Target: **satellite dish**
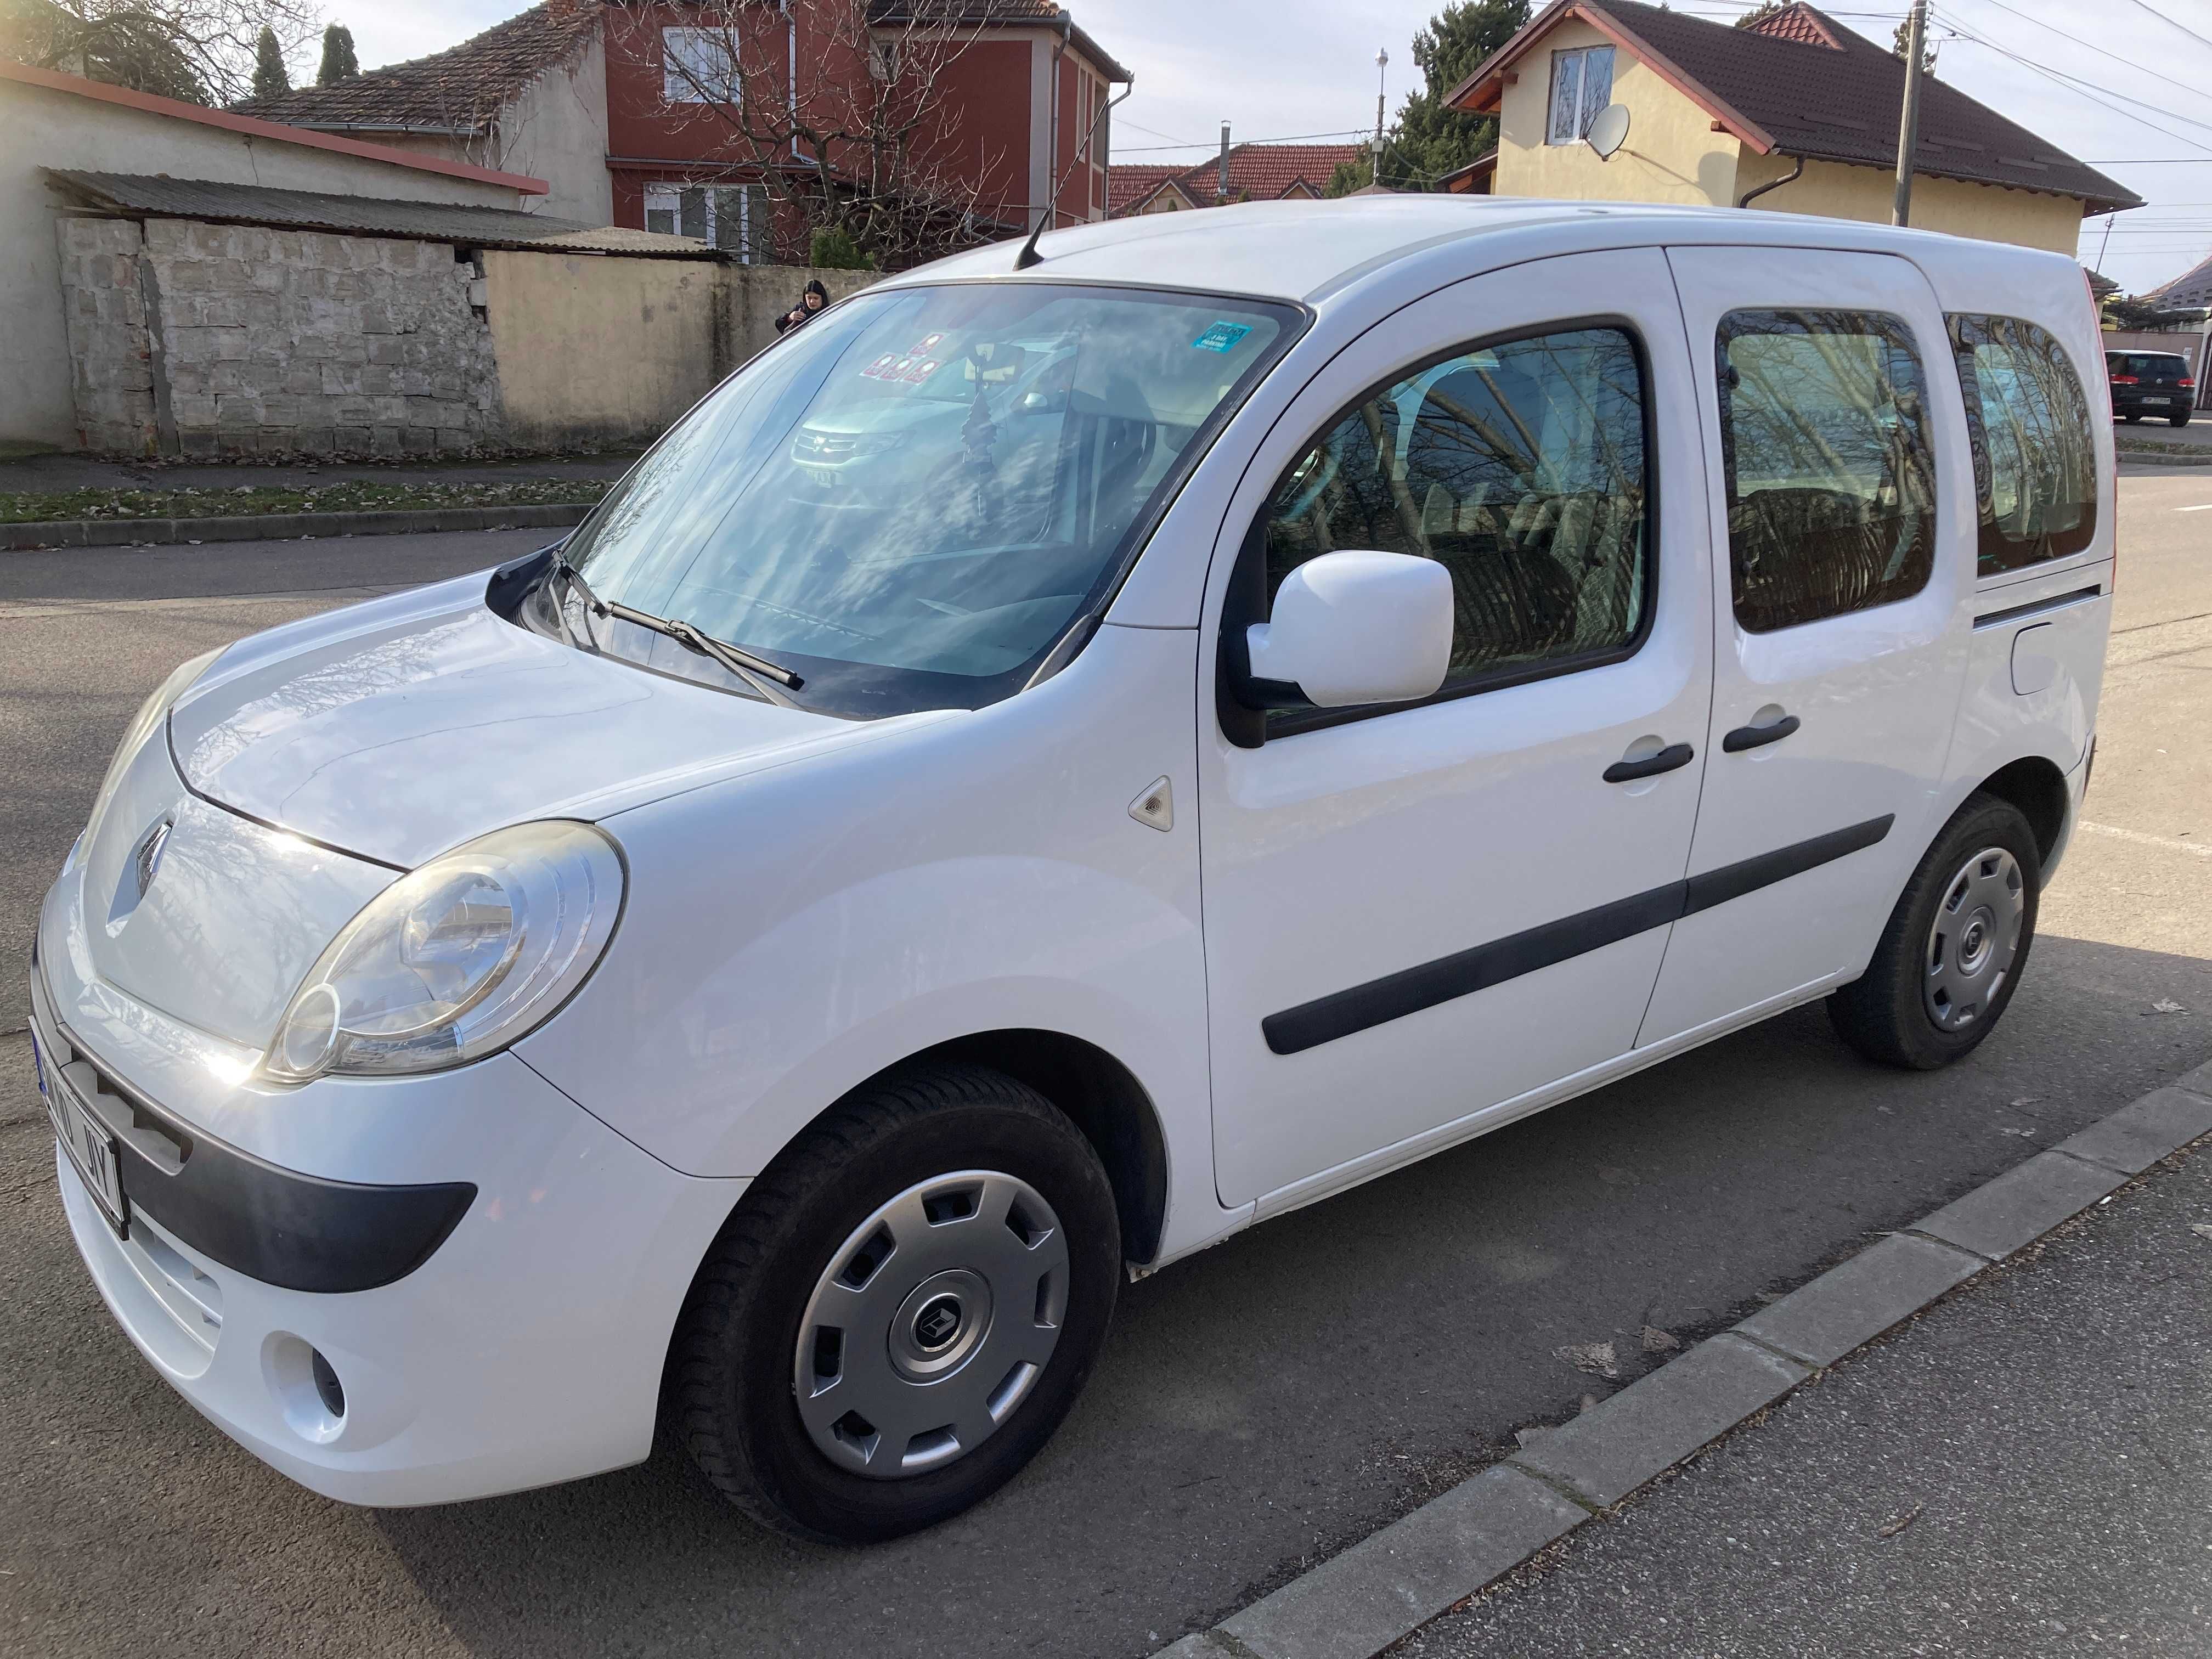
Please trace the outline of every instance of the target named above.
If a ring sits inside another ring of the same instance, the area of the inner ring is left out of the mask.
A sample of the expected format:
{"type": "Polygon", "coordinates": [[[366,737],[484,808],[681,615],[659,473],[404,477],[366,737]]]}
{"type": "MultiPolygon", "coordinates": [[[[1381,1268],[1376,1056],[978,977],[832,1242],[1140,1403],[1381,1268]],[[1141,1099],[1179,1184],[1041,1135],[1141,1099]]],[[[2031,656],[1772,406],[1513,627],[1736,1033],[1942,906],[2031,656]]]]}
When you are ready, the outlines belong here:
{"type": "Polygon", "coordinates": [[[1601,160],[1607,160],[1624,145],[1630,129],[1630,112],[1626,106],[1614,101],[1593,116],[1586,132],[1586,141],[1601,160]]]}

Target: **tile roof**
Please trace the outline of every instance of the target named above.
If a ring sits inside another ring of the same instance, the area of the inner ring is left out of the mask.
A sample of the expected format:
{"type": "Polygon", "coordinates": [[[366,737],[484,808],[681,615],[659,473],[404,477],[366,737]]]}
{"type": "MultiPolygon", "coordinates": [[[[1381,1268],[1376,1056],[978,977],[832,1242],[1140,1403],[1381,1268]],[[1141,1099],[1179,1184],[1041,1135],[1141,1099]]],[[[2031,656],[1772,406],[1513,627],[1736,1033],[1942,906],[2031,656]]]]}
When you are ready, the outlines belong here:
{"type": "Polygon", "coordinates": [[[2191,309],[2212,306],[2212,257],[2209,257],[2192,269],[2137,297],[2148,301],[2155,300],[2169,308],[2191,309]]]}
{"type": "Polygon", "coordinates": [[[1073,44],[1111,82],[1127,82],[1131,76],[1073,21],[1071,14],[1054,0],[871,0],[870,21],[874,23],[973,27],[1030,27],[1065,29],[1073,44]]]}
{"type": "Polygon", "coordinates": [[[452,243],[467,246],[628,254],[636,256],[703,259],[720,257],[699,240],[584,222],[509,210],[432,202],[384,199],[199,180],[43,168],[47,181],[71,202],[111,213],[452,243]]]}
{"type": "Polygon", "coordinates": [[[1188,169],[1184,163],[1160,164],[1113,165],[1109,168],[1109,218],[1148,195],[1157,185],[1188,169]]]}
{"type": "MultiPolygon", "coordinates": [[[[1468,108],[1494,109],[1502,72],[1570,15],[1588,21],[1645,60],[1757,151],[1893,168],[1905,66],[1888,49],[1853,33],[1808,4],[1794,4],[1755,31],[1714,22],[1635,0],[1557,0],[1455,88],[1451,101],[1468,108]]],[[[1923,82],[1917,173],[2077,198],[2089,212],[2139,206],[2141,198],[2045,140],[1931,76],[1923,82]]]]}
{"type": "Polygon", "coordinates": [[[0,57],[0,79],[31,85],[94,101],[199,125],[247,137],[362,158],[394,167],[492,185],[523,195],[547,195],[549,188],[546,179],[495,170],[430,155],[408,151],[166,98],[72,75],[36,68],[0,57]]]}
{"type": "Polygon", "coordinates": [[[380,131],[475,133],[488,128],[502,106],[542,75],[586,46],[600,24],[600,0],[544,0],[539,3],[442,52],[375,70],[330,87],[309,87],[236,106],[240,113],[325,131],[380,131]]]}
{"type": "MultiPolygon", "coordinates": [[[[1358,144],[1295,144],[1247,143],[1232,145],[1230,154],[1230,199],[1279,199],[1303,182],[1316,195],[1325,189],[1339,165],[1357,161],[1364,152],[1358,144]]],[[[1136,208],[1170,179],[1197,206],[1214,204],[1220,177],[1218,155],[1195,163],[1166,167],[1113,167],[1109,172],[1109,217],[1136,208]]]]}

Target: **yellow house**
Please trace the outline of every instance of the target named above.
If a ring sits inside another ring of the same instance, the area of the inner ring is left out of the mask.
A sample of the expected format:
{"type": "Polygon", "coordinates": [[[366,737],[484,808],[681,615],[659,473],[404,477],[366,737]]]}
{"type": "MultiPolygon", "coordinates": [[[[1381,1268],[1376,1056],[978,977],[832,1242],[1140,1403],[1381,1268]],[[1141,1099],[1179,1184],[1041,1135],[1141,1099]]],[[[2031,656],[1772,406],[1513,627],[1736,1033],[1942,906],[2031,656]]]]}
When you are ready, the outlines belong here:
{"type": "MultiPolygon", "coordinates": [[[[1890,50],[1854,33],[1808,4],[1786,4],[1747,28],[1711,21],[1632,0],[1555,0],[1453,92],[1459,108],[1497,115],[1500,138],[1487,185],[1491,193],[1534,198],[1710,204],[1887,222],[1891,213],[1905,66],[1890,50]],[[1630,116],[1626,141],[1607,160],[1583,140],[1592,118],[1610,102],[1623,105],[1630,116]]],[[[2140,206],[2142,199],[2051,143],[1931,76],[1923,81],[1911,217],[1913,226],[2074,254],[2083,216],[2140,206]]]]}

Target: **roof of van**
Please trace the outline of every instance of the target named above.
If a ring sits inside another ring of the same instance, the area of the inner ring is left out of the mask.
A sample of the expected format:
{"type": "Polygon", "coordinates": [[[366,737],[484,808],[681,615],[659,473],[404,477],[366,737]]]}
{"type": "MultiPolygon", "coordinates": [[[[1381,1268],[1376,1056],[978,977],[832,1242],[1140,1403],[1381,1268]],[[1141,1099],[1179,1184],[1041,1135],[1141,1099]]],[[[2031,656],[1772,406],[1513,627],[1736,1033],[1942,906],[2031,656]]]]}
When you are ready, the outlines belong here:
{"type": "MultiPolygon", "coordinates": [[[[1058,277],[1206,290],[1317,303],[1370,272],[1443,244],[1474,239],[1496,240],[1499,262],[1592,248],[1715,242],[1894,252],[1927,266],[2057,262],[2065,257],[2001,244],[1838,219],[1699,206],[1570,201],[1423,192],[1310,201],[1248,203],[1195,212],[1131,216],[1048,232],[1038,244],[1042,261],[1023,274],[1035,279],[1058,277]]],[[[1018,241],[1009,240],[966,252],[889,279],[886,285],[1012,274],[1018,241]]]]}

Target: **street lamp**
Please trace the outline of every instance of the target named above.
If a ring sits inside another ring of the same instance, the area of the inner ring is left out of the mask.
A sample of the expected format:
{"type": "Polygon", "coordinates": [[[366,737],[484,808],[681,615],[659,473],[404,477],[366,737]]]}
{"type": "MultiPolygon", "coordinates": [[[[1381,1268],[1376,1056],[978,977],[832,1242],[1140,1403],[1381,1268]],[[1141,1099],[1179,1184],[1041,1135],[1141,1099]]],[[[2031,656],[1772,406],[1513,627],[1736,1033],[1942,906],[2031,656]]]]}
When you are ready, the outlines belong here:
{"type": "Polygon", "coordinates": [[[1371,183],[1379,186],[1379,171],[1382,147],[1385,106],[1385,83],[1389,54],[1386,47],[1378,50],[1376,60],[1378,74],[1377,110],[1375,134],[1371,183]]]}

